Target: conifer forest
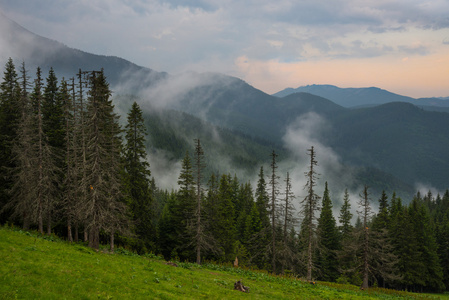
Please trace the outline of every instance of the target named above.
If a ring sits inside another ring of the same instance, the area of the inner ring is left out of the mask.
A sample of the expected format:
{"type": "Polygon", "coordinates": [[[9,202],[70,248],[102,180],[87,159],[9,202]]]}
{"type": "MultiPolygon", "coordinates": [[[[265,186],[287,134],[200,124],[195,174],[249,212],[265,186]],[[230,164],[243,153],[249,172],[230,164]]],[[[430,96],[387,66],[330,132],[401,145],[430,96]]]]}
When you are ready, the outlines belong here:
{"type": "Polygon", "coordinates": [[[257,182],[244,181],[226,170],[209,170],[207,164],[208,150],[199,138],[191,142],[195,146],[184,152],[176,189],[168,190],[160,188],[147,160],[147,134],[153,128],[147,128],[142,110],[136,102],[129,107],[126,118],[121,122],[112,102],[112,92],[102,70],[90,71],[81,70],[71,78],[58,78],[52,68],[46,75],[39,68],[31,73],[24,63],[16,66],[11,58],[4,67],[0,87],[0,223],[38,231],[42,235],[57,235],[72,243],[84,243],[95,249],[107,244],[112,252],[117,245],[140,254],[150,252],[175,261],[230,263],[237,261],[239,266],[266,270],[275,274],[290,274],[304,279],[354,284],[366,288],[374,286],[419,292],[441,292],[449,289],[449,190],[440,195],[416,193],[412,199],[402,199],[394,193],[375,195],[366,184],[356,200],[346,191],[343,199],[331,199],[328,182],[319,181],[323,174],[319,174],[320,155],[312,145],[303,151],[308,157],[307,171],[304,175],[304,195],[294,195],[292,187],[297,185],[289,173],[281,174],[278,167],[279,152],[266,153],[268,166],[258,168],[257,182]]]}

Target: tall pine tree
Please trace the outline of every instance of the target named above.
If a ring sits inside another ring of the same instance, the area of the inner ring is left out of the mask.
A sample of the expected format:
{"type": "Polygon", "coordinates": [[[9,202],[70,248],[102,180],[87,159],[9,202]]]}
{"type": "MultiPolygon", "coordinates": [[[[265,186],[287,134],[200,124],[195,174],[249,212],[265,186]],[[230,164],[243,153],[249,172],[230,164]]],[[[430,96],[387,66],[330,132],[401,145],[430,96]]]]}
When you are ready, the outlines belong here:
{"type": "Polygon", "coordinates": [[[152,243],[155,238],[155,232],[152,222],[153,215],[152,208],[153,201],[150,189],[150,177],[151,175],[149,163],[147,161],[147,155],[145,145],[147,130],[145,126],[142,111],[137,103],[134,102],[127,117],[127,123],[125,127],[125,136],[124,159],[126,175],[125,186],[126,193],[129,205],[135,225],[135,230],[138,237],[143,243],[145,248],[154,250],[152,243]]]}
{"type": "Polygon", "coordinates": [[[10,194],[9,192],[13,184],[12,170],[15,168],[15,164],[12,152],[13,142],[17,136],[17,132],[21,116],[20,111],[20,87],[16,70],[13,60],[10,57],[6,64],[3,79],[0,85],[0,222],[2,223],[6,222],[11,212],[3,208],[10,202],[10,194]]]}
{"type": "Polygon", "coordinates": [[[87,110],[86,147],[86,166],[87,172],[86,181],[88,185],[83,188],[87,190],[87,198],[81,207],[86,226],[89,232],[89,246],[98,249],[99,245],[99,234],[101,229],[110,234],[110,243],[113,250],[115,232],[126,232],[128,228],[126,207],[122,200],[122,169],[120,156],[121,146],[120,128],[118,122],[118,116],[114,113],[109,86],[104,75],[103,71],[91,73],[89,80],[90,86],[87,110]]]}

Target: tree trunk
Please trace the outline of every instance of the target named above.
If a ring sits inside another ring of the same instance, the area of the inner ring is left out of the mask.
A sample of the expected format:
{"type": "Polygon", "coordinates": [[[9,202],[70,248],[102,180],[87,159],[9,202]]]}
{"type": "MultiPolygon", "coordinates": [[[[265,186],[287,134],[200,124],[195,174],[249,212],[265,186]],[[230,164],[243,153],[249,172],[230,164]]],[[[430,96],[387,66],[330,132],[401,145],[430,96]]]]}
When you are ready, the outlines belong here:
{"type": "Polygon", "coordinates": [[[272,271],[274,275],[276,272],[276,217],[276,185],[277,183],[276,178],[277,180],[276,171],[277,167],[276,164],[276,160],[277,154],[276,156],[274,149],[271,155],[272,157],[271,169],[272,167],[271,184],[272,189],[271,202],[272,202],[271,206],[272,212],[271,210],[272,224],[272,271]]]}
{"type": "Polygon", "coordinates": [[[308,281],[312,281],[312,232],[311,234],[312,228],[310,224],[309,226],[309,230],[308,247],[308,253],[307,272],[307,279],[308,281]]]}
{"type": "Polygon", "coordinates": [[[23,216],[23,230],[29,230],[30,222],[30,220],[27,213],[24,213],[23,216]]]}
{"type": "Polygon", "coordinates": [[[367,186],[365,186],[364,191],[364,220],[363,224],[364,236],[364,251],[363,256],[364,262],[363,275],[363,279],[362,288],[366,290],[369,286],[369,263],[368,258],[369,244],[368,211],[368,190],[367,186]]]}
{"type": "Polygon", "coordinates": [[[47,235],[49,235],[50,237],[51,233],[51,226],[52,228],[51,223],[52,225],[51,220],[52,222],[51,217],[52,217],[51,213],[51,209],[49,208],[48,207],[47,222],[47,235]]]}
{"type": "Polygon", "coordinates": [[[89,238],[89,242],[88,246],[94,249],[99,250],[99,230],[97,226],[93,226],[90,231],[89,238]]]}
{"type": "Polygon", "coordinates": [[[89,241],[88,232],[86,227],[84,227],[84,235],[83,240],[84,242],[88,242],[89,241]]]}
{"type": "Polygon", "coordinates": [[[68,237],[67,237],[69,242],[72,243],[73,241],[72,233],[71,218],[69,217],[67,221],[67,231],[68,237]]]}
{"type": "MultiPolygon", "coordinates": [[[[38,215],[38,229],[41,235],[42,233],[42,236],[44,232],[43,228],[43,224],[42,209],[42,203],[41,199],[39,200],[38,215]]],[[[38,196],[40,199],[40,195],[38,196]]]]}
{"type": "Polygon", "coordinates": [[[115,232],[111,231],[110,236],[110,250],[113,254],[114,250],[114,233],[115,232]]]}
{"type": "Polygon", "coordinates": [[[78,225],[76,225],[75,228],[75,232],[74,241],[77,242],[78,242],[78,236],[79,234],[78,229],[78,225]]]}

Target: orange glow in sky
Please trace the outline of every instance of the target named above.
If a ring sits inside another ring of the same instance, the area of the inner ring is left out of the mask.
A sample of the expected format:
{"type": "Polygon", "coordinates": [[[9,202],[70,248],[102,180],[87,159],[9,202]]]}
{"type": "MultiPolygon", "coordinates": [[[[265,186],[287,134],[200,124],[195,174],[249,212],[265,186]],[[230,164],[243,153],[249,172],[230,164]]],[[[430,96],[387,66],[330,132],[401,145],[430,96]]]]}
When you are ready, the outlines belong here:
{"type": "Polygon", "coordinates": [[[235,62],[240,71],[245,75],[244,80],[269,94],[275,93],[287,87],[296,88],[300,86],[315,84],[331,84],[343,88],[356,87],[368,87],[375,86],[399,94],[416,98],[423,97],[430,97],[449,96],[449,50],[448,53],[438,53],[426,56],[395,57],[391,56],[366,59],[350,59],[310,61],[290,63],[285,63],[274,60],[266,61],[251,60],[243,56],[238,58],[235,62]]]}

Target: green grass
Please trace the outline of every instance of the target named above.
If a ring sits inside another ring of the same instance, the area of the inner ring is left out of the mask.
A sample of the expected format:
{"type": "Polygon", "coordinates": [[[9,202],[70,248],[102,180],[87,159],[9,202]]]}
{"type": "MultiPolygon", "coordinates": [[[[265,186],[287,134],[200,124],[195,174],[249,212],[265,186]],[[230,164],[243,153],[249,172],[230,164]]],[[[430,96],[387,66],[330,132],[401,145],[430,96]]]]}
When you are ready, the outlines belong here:
{"type": "Polygon", "coordinates": [[[238,297],[244,299],[379,299],[441,299],[443,295],[424,295],[374,288],[367,291],[361,291],[355,286],[330,283],[319,283],[312,285],[297,279],[272,276],[267,273],[210,264],[199,265],[187,263],[178,263],[178,267],[168,265],[161,259],[152,255],[138,256],[125,250],[119,250],[114,254],[94,251],[79,244],[69,244],[54,237],[40,237],[34,233],[0,227],[0,299],[179,299],[233,299],[238,297]],[[243,293],[232,289],[236,280],[242,280],[245,286],[250,286],[250,293],[243,293]]]}

